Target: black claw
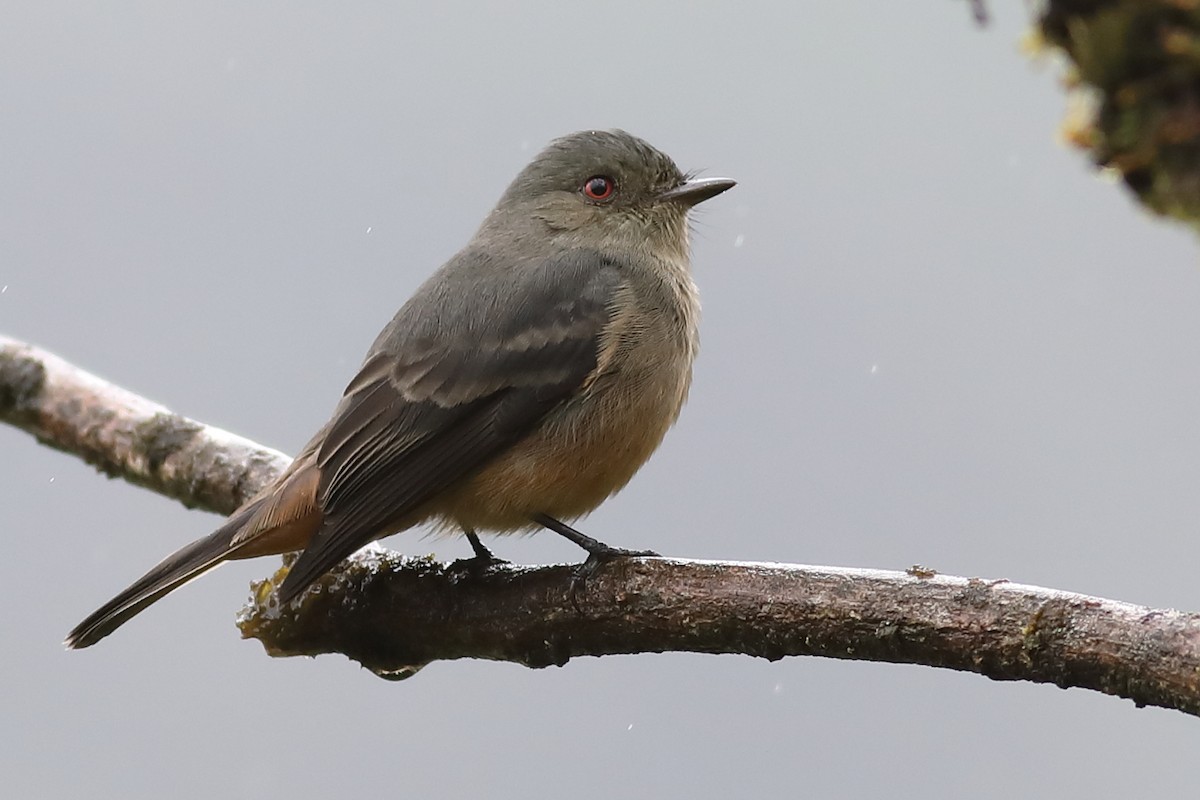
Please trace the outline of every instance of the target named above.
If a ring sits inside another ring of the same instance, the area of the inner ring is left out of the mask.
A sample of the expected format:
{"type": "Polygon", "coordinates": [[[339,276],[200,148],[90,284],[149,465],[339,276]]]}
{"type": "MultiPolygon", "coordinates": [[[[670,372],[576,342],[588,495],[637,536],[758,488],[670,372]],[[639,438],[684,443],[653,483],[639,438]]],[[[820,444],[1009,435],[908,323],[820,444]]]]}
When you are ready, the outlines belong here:
{"type": "Polygon", "coordinates": [[[651,557],[661,557],[659,553],[651,550],[635,550],[613,547],[597,540],[548,515],[540,514],[534,516],[534,521],[555,532],[587,551],[588,556],[584,561],[573,568],[570,586],[570,596],[578,612],[577,594],[582,585],[605,563],[622,558],[651,557]]]}
{"type": "Polygon", "coordinates": [[[601,561],[605,561],[619,558],[634,557],[662,557],[661,553],[651,550],[636,550],[606,546],[601,549],[590,553],[588,558],[593,558],[601,561]]]}
{"type": "Polygon", "coordinates": [[[661,557],[661,554],[651,550],[631,550],[603,545],[595,550],[590,550],[587,558],[572,568],[569,590],[571,601],[577,612],[581,612],[578,600],[578,593],[592,576],[606,563],[623,558],[650,557],[661,557]]]}
{"type": "Polygon", "coordinates": [[[465,530],[464,533],[473,550],[474,554],[471,558],[455,560],[448,569],[455,572],[465,572],[471,574],[479,574],[493,567],[510,563],[506,560],[497,557],[482,543],[475,532],[471,530],[465,530]]]}
{"type": "Polygon", "coordinates": [[[585,580],[595,573],[601,566],[612,561],[624,558],[653,557],[662,557],[660,553],[650,550],[634,550],[605,546],[589,552],[588,557],[574,568],[574,581],[580,581],[585,580]]]}

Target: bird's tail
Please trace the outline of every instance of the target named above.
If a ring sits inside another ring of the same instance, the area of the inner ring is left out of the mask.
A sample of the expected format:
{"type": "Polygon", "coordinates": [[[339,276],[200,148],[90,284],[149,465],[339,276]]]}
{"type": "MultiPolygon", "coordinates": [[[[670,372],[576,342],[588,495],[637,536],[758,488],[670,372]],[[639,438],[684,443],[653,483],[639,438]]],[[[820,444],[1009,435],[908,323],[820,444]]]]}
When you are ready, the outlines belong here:
{"type": "Polygon", "coordinates": [[[252,503],[235,513],[216,531],[185,546],[163,560],[130,586],[90,615],[70,632],[63,643],[69,650],[91,646],[110,634],[127,621],[169,593],[233,557],[237,549],[233,545],[233,538],[257,509],[258,503],[252,503]]]}

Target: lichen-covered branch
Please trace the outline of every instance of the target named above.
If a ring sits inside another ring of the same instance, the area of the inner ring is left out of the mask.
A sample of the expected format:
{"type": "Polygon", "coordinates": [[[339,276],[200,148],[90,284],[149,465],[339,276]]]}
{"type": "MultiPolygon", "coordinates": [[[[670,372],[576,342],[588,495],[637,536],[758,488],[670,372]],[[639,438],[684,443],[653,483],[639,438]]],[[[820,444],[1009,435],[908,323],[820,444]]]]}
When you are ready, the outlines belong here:
{"type": "Polygon", "coordinates": [[[239,622],[245,636],[260,639],[273,656],[342,653],[385,677],[406,677],[431,661],[467,657],[511,661],[534,667],[565,664],[571,657],[674,651],[752,655],[771,659],[799,655],[917,664],[974,672],[999,680],[1021,680],[1092,689],[1153,705],[1200,713],[1200,615],[1149,608],[1009,582],[942,576],[918,569],[901,572],[775,564],[638,558],[606,562],[582,579],[577,568],[497,566],[476,575],[427,560],[405,559],[385,551],[364,551],[342,565],[294,605],[283,609],[273,602],[270,588],[286,571],[261,584],[239,622]]]}
{"type": "MultiPolygon", "coordinates": [[[[371,548],[342,563],[291,606],[280,608],[270,592],[283,572],[261,583],[238,622],[245,636],[259,639],[273,656],[341,652],[387,678],[406,677],[432,661],[467,657],[511,661],[537,667],[564,663],[575,656],[676,651],[742,654],[770,658],[803,655],[918,664],[975,672],[1000,680],[1023,680],[1090,689],[1200,715],[1200,615],[1149,608],[1002,581],[946,577],[916,567],[905,573],[792,565],[634,558],[605,562],[584,573],[572,566],[446,565],[371,548]]],[[[182,418],[32,347],[0,337],[0,418],[34,434],[40,441],[81,456],[109,474],[121,476],[195,506],[227,512],[285,468],[288,458],[232,435],[182,418]]]]}
{"type": "Polygon", "coordinates": [[[1043,0],[1036,27],[1043,41],[1063,54],[1071,65],[1067,83],[1072,86],[1074,110],[1064,127],[1067,140],[1088,151],[1096,164],[1115,170],[1145,205],[1156,212],[1200,225],[1200,4],[1186,0],[1043,0]]]}

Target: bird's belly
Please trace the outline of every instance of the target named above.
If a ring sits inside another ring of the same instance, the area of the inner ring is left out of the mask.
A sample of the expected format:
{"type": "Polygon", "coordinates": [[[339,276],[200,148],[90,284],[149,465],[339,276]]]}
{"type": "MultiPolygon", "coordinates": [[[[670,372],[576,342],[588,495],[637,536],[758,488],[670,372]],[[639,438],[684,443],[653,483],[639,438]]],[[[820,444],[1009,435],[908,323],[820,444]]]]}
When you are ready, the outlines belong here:
{"type": "Polygon", "coordinates": [[[599,390],[563,407],[538,429],[466,481],[447,497],[440,514],[447,522],[473,529],[501,532],[529,529],[532,514],[543,513],[561,519],[572,519],[587,513],[624,486],[657,448],[682,407],[690,377],[689,369],[654,375],[640,381],[627,374],[620,375],[621,387],[599,390]]]}

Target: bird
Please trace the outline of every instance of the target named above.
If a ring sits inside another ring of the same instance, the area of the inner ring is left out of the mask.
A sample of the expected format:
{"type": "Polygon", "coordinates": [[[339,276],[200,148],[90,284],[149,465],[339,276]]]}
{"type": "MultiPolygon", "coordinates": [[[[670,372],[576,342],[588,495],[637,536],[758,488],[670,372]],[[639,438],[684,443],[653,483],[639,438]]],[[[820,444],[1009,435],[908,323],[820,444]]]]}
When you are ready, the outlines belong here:
{"type": "Polygon", "coordinates": [[[165,595],[226,561],[301,551],[277,591],[278,602],[288,604],[337,563],[374,540],[425,524],[436,532],[465,534],[479,560],[494,558],[478,537],[479,530],[499,534],[548,529],[568,538],[597,559],[644,553],[611,547],[570,526],[622,488],[654,452],[677,419],[689,392],[698,343],[699,293],[690,271],[689,212],[694,206],[735,186],[734,180],[686,175],[667,154],[621,130],[584,130],[553,140],[518,173],[468,243],[425,281],[380,332],[330,417],[279,477],[233,512],[219,528],[170,555],[76,626],[63,642],[69,650],[92,646],[165,595]]]}

